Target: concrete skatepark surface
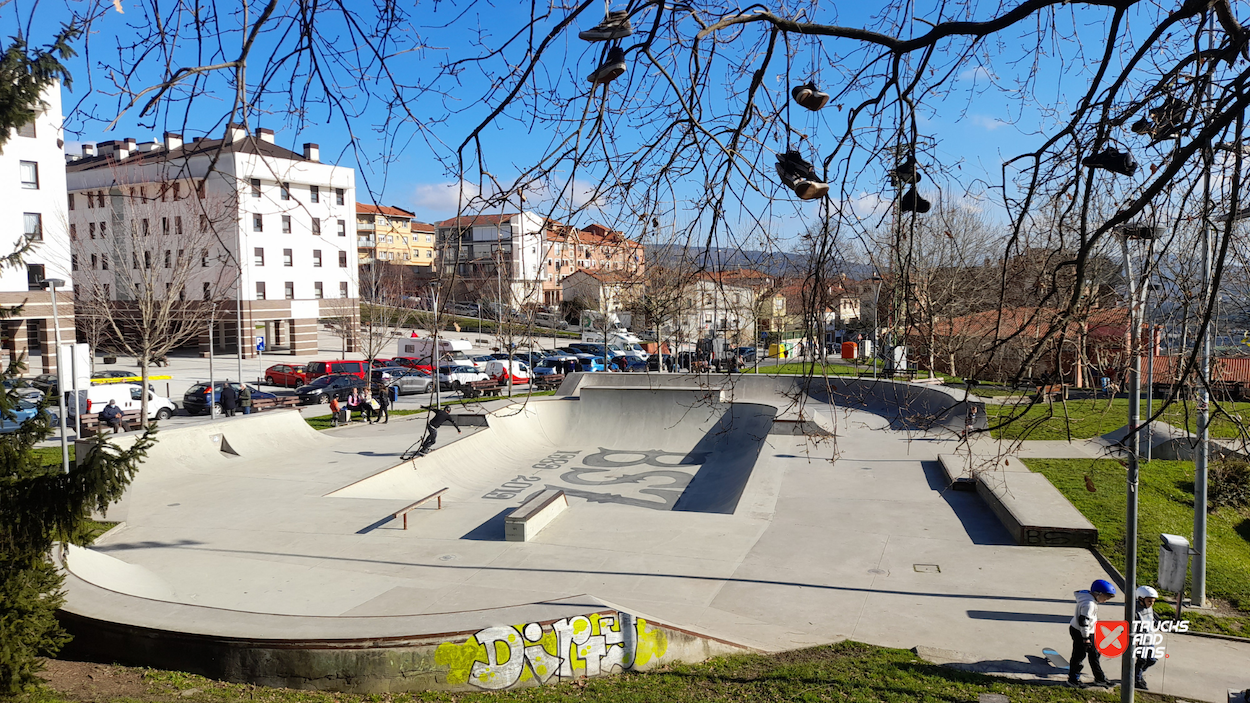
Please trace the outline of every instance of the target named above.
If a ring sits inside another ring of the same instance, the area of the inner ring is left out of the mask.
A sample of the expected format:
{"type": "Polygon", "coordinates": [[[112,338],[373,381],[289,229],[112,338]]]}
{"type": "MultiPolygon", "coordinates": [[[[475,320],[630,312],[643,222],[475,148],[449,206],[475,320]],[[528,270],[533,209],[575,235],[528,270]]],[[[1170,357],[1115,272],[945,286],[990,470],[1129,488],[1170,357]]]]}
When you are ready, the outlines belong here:
{"type": "MultiPolygon", "coordinates": [[[[398,460],[424,429],[418,418],[314,432],[293,412],[239,418],[165,433],[111,519],[125,521],[83,553],[69,552],[66,617],[81,655],[165,662],[204,672],[206,657],[256,648],[207,673],[240,680],[361,691],[427,687],[496,688],[546,679],[544,656],[564,656],[568,641],[583,649],[559,662],[560,677],[741,649],[780,650],[849,638],[882,645],[950,650],[950,659],[984,671],[1063,678],[1040,657],[1043,646],[1066,650],[1073,591],[1106,574],[1087,549],[1018,547],[977,494],[947,490],[936,456],[961,446],[949,427],[963,422],[962,400],[937,389],[845,380],[808,391],[791,378],[597,374],[569,379],[558,396],[495,409],[485,427],[441,429],[436,451],[411,463],[398,460]],[[503,516],[534,492],[551,487],[566,491],[570,508],[528,543],[503,542],[503,516]],[[335,679],[309,662],[329,641],[354,650],[377,645],[411,653],[403,683],[374,659],[351,660],[367,673],[335,679]],[[443,509],[424,506],[410,513],[408,531],[389,514],[445,486],[443,509]],[[517,646],[506,662],[489,643],[491,638],[517,646]],[[560,642],[545,653],[532,645],[544,638],[560,642]]],[[[1151,671],[1152,689],[1214,702],[1239,685],[1245,644],[1172,636],[1169,658],[1151,671]]]]}

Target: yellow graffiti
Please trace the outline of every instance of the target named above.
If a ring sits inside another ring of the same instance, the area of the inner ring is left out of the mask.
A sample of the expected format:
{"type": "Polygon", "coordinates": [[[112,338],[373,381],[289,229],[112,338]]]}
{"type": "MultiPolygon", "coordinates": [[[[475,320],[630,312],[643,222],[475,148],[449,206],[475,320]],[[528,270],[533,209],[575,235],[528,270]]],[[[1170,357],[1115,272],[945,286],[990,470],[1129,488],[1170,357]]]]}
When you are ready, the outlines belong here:
{"type": "Polygon", "coordinates": [[[468,680],[475,661],[488,662],[485,649],[471,636],[464,642],[459,644],[452,642],[442,643],[436,648],[435,659],[436,664],[447,666],[447,684],[465,684],[468,680]]]}
{"type": "Polygon", "coordinates": [[[637,644],[633,665],[635,667],[641,667],[654,659],[658,659],[666,653],[667,647],[667,638],[664,632],[657,628],[647,629],[646,619],[638,618],[636,622],[637,644]]]}

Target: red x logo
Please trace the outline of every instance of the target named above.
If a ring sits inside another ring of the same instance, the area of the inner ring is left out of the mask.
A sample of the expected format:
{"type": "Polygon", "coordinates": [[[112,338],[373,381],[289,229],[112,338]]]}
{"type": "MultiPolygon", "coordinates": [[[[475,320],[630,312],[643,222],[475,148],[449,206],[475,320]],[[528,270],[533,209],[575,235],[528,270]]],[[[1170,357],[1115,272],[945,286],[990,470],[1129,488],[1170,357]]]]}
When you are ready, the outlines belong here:
{"type": "Polygon", "coordinates": [[[1129,643],[1129,629],[1127,621],[1101,621],[1096,624],[1094,635],[1094,642],[1097,649],[1103,656],[1110,658],[1120,657],[1126,650],[1129,643]]]}

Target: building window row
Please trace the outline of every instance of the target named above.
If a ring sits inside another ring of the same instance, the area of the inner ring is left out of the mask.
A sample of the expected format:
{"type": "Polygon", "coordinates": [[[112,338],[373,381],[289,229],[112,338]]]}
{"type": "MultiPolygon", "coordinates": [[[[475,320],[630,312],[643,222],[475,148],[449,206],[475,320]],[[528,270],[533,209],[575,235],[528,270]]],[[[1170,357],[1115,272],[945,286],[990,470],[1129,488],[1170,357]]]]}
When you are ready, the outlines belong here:
{"type": "MultiPolygon", "coordinates": [[[[252,199],[260,199],[263,193],[262,182],[258,177],[249,179],[250,192],[252,199]]],[[[288,201],[292,199],[291,192],[291,186],[289,182],[279,182],[279,200],[288,201]]],[[[309,185],[309,203],[321,203],[321,187],[316,185],[309,185]]],[[[345,188],[333,188],[335,205],[345,205],[345,188]]]]}
{"type": "MultiPolygon", "coordinates": [[[[255,282],[255,300],[267,300],[267,286],[266,282],[260,281],[255,282]]],[[[288,300],[295,300],[295,284],[291,280],[283,283],[284,298],[288,300]]],[[[324,287],[323,282],[318,281],[313,283],[313,297],[316,299],[324,299],[324,287]]],[[[349,289],[347,282],[340,282],[339,291],[339,298],[348,298],[349,289]]]]}
{"type": "MultiPolygon", "coordinates": [[[[264,267],[265,263],[265,251],[263,247],[255,247],[253,253],[253,264],[257,267],[264,267]]],[[[294,267],[294,262],[293,249],[287,248],[283,248],[283,267],[294,267]]],[[[321,268],[323,264],[322,250],[315,248],[312,252],[312,266],[315,268],[321,268]]],[[[340,267],[347,267],[347,251],[339,251],[339,263],[340,267]]]]}

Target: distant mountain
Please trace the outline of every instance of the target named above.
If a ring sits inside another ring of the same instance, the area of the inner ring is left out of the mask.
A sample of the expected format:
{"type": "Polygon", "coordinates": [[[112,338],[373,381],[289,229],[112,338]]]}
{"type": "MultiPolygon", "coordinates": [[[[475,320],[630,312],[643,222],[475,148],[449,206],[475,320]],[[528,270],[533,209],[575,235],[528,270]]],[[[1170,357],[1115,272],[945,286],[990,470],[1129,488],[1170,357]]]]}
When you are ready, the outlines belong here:
{"type": "MultiPolygon", "coordinates": [[[[800,254],[724,248],[687,247],[671,245],[670,246],[649,248],[647,254],[648,261],[663,265],[671,266],[682,263],[694,264],[708,270],[725,270],[747,268],[757,270],[772,276],[801,275],[806,272],[808,265],[808,256],[800,254]]],[[[853,279],[864,279],[872,276],[872,266],[860,264],[845,264],[840,271],[853,279]]]]}

